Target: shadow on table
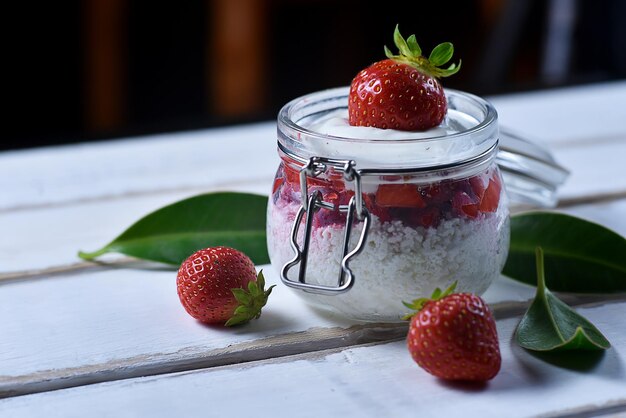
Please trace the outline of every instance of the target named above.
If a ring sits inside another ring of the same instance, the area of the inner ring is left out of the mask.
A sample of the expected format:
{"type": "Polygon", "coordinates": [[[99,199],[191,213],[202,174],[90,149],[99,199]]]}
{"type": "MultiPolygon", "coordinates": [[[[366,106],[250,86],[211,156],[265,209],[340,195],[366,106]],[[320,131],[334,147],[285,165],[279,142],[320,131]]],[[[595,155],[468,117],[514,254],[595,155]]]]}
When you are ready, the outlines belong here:
{"type": "Polygon", "coordinates": [[[575,351],[553,352],[536,352],[525,350],[531,355],[554,366],[561,368],[579,372],[590,372],[597,368],[605,356],[606,354],[604,350],[600,351],[575,351]]]}
{"type": "Polygon", "coordinates": [[[612,347],[607,350],[595,351],[572,351],[550,352],[536,352],[519,347],[512,339],[511,344],[511,350],[519,365],[526,375],[532,379],[539,382],[550,380],[554,375],[548,370],[550,366],[576,373],[592,373],[596,376],[612,379],[622,380],[626,378],[626,374],[624,368],[616,350],[616,347],[612,347]]]}

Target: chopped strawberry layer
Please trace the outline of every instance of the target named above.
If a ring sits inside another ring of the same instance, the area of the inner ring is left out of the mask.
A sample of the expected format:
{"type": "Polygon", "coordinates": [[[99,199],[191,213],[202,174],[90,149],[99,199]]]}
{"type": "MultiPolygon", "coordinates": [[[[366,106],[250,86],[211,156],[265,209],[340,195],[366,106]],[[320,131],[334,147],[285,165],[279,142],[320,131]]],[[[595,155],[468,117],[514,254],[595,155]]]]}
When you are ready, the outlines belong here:
{"type": "Polygon", "coordinates": [[[487,188],[480,202],[479,210],[483,212],[495,212],[499,206],[499,202],[501,190],[501,183],[498,175],[494,175],[489,179],[489,183],[487,188]]]}
{"type": "Polygon", "coordinates": [[[482,198],[485,192],[485,188],[484,179],[480,176],[477,176],[469,178],[469,183],[474,194],[477,197],[479,201],[483,199],[482,198]]]}
{"type": "MultiPolygon", "coordinates": [[[[437,227],[442,220],[457,218],[475,219],[498,210],[502,186],[500,177],[497,171],[491,170],[469,178],[458,180],[446,180],[429,185],[418,185],[410,182],[411,178],[403,178],[398,176],[381,178],[381,183],[374,192],[363,194],[363,202],[368,211],[382,223],[399,220],[409,226],[437,227]]],[[[355,191],[348,189],[340,172],[331,171],[316,178],[307,178],[309,192],[320,191],[323,201],[334,205],[334,209],[321,208],[315,213],[314,220],[315,227],[345,224],[346,213],[339,210],[339,206],[348,204],[355,191]]],[[[282,164],[278,171],[273,187],[273,201],[281,200],[287,203],[301,203],[299,170],[287,164],[282,164]]]]}
{"type": "Polygon", "coordinates": [[[459,190],[454,193],[453,199],[453,208],[462,213],[472,218],[476,218],[478,216],[479,204],[479,200],[477,197],[473,196],[464,191],[459,190]]]}
{"type": "MultiPolygon", "coordinates": [[[[342,191],[345,187],[342,174],[333,171],[333,172],[323,178],[319,177],[314,178],[312,177],[307,177],[307,187],[318,186],[328,186],[342,191]]],[[[289,183],[298,190],[300,186],[300,168],[295,168],[288,164],[283,164],[285,181],[289,183]]]]}
{"type": "Polygon", "coordinates": [[[405,184],[381,184],[376,191],[376,201],[379,206],[387,207],[425,208],[426,204],[416,186],[417,185],[404,183],[405,184]]]}

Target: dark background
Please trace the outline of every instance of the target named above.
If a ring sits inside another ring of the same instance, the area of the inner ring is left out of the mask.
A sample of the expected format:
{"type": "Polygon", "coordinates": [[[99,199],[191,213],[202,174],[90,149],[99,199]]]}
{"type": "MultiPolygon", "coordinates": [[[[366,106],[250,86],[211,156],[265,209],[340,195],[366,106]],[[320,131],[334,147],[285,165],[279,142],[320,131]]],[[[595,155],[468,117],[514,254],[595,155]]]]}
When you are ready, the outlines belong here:
{"type": "Polygon", "coordinates": [[[283,103],[302,94],[348,84],[358,70],[383,57],[382,46],[393,47],[392,32],[397,22],[406,38],[413,32],[427,53],[439,42],[452,41],[456,47],[454,63],[463,58],[462,72],[443,82],[446,86],[488,95],[626,78],[626,2],[615,0],[561,0],[543,1],[505,0],[380,2],[315,0],[218,0],[154,1],[94,0],[50,2],[13,2],[3,6],[4,31],[3,66],[3,95],[5,108],[0,149],[20,148],[206,127],[273,119],[283,103]]]}

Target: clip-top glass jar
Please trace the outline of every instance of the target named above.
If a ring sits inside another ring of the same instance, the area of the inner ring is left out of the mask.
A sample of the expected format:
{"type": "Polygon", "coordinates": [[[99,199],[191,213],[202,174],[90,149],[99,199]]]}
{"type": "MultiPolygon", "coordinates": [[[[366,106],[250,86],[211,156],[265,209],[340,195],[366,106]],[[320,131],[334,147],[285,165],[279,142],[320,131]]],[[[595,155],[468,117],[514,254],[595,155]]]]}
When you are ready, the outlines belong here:
{"type": "Polygon", "coordinates": [[[401,302],[429,296],[436,287],[445,288],[457,281],[457,291],[482,294],[500,273],[506,260],[509,243],[509,208],[501,174],[496,161],[499,135],[496,110],[480,97],[447,89],[448,113],[441,127],[421,133],[343,126],[338,121],[347,119],[348,88],[339,88],[311,94],[297,99],[284,106],[278,116],[278,150],[281,160],[275,179],[268,210],[268,248],[272,264],[280,273],[283,282],[316,307],[338,312],[350,318],[369,321],[398,321],[407,310],[401,302]]]}

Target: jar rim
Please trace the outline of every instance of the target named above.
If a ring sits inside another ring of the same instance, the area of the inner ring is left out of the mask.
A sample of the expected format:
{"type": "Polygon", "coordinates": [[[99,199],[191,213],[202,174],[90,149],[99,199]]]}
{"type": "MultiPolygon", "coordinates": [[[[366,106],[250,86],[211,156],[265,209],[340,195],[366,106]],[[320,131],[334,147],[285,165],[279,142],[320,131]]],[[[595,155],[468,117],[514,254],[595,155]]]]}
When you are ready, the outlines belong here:
{"type": "Polygon", "coordinates": [[[311,93],[294,99],[283,106],[278,115],[278,141],[282,148],[302,158],[306,159],[316,156],[332,158],[346,158],[371,166],[387,168],[406,168],[433,167],[466,162],[494,147],[498,140],[497,111],[489,102],[475,95],[452,89],[445,89],[449,109],[453,109],[471,116],[478,122],[469,128],[443,135],[421,138],[388,139],[354,138],[319,133],[302,125],[301,121],[314,115],[348,107],[349,87],[340,87],[311,93]]]}

